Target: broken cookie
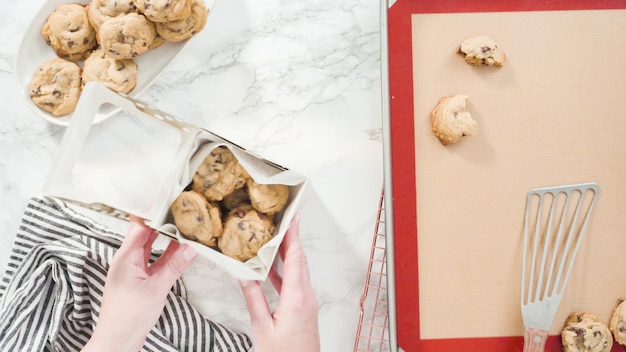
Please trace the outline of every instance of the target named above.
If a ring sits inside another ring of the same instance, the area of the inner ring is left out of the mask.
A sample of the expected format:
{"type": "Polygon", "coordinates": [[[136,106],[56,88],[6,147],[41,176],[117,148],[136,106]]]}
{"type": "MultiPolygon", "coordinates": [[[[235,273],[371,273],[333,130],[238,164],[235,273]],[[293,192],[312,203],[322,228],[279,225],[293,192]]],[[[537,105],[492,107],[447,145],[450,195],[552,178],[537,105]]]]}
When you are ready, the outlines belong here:
{"type": "Polygon", "coordinates": [[[462,42],[458,50],[459,54],[463,55],[465,61],[470,64],[476,66],[503,66],[505,61],[505,52],[499,47],[495,41],[488,37],[484,36],[478,36],[476,37],[469,38],[462,42]]]}
{"type": "Polygon", "coordinates": [[[469,96],[461,94],[448,96],[441,99],[431,113],[432,130],[442,144],[446,145],[458,142],[463,136],[472,136],[477,133],[478,123],[472,117],[470,113],[466,110],[467,102],[469,96]]]}

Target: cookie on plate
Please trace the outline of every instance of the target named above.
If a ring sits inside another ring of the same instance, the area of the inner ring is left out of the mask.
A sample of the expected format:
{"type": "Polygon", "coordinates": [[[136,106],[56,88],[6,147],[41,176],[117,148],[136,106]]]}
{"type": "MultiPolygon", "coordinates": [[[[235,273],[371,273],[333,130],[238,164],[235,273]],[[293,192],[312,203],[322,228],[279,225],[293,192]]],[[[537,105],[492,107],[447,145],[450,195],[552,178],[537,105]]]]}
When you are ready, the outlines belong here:
{"type": "Polygon", "coordinates": [[[71,113],[75,108],[81,93],[82,88],[81,79],[81,68],[75,63],[69,60],[60,58],[53,58],[41,64],[36,71],[30,84],[30,96],[33,102],[39,107],[55,116],[62,116],[71,113]]]}
{"type": "Polygon", "coordinates": [[[275,227],[271,218],[264,214],[258,212],[250,206],[245,205],[234,209],[230,212],[224,221],[222,235],[218,240],[218,247],[223,254],[233,258],[244,262],[256,256],[259,249],[272,238],[275,227]]]}
{"type": "Polygon", "coordinates": [[[138,11],[132,0],[92,0],[86,6],[88,18],[92,26],[97,32],[106,20],[122,15],[138,11]]]}
{"type": "Polygon", "coordinates": [[[169,41],[176,42],[188,39],[203,29],[207,21],[208,11],[203,0],[192,0],[190,15],[182,19],[173,21],[163,22],[156,22],[155,25],[156,31],[164,38],[169,41]]]}
{"type": "Polygon", "coordinates": [[[446,145],[458,142],[463,136],[472,136],[477,133],[478,123],[472,117],[466,108],[468,97],[467,95],[457,94],[458,95],[448,96],[441,99],[431,113],[431,117],[432,129],[435,135],[443,145],[446,145]]]}
{"type": "Polygon", "coordinates": [[[188,17],[191,12],[191,4],[192,0],[133,0],[135,5],[141,13],[143,13],[151,22],[166,22],[180,20],[188,17]]]}
{"type": "Polygon", "coordinates": [[[135,88],[137,80],[137,75],[138,65],[131,59],[126,59],[120,60],[114,59],[105,54],[103,50],[99,49],[93,52],[85,61],[83,65],[82,78],[83,86],[86,82],[93,81],[97,81],[117,92],[124,93],[128,93],[135,88]]]}
{"type": "Polygon", "coordinates": [[[580,312],[573,312],[567,319],[561,335],[562,348],[563,352],[608,352],[611,350],[613,343],[611,332],[605,324],[599,321],[593,314],[580,312]]]}
{"type": "Polygon", "coordinates": [[[71,4],[60,4],[48,17],[42,28],[41,33],[46,42],[54,49],[59,57],[66,58],[79,61],[85,59],[97,45],[96,38],[96,32],[88,20],[87,12],[84,5],[73,3],[71,4]]]}
{"type": "Polygon", "coordinates": [[[249,176],[245,169],[241,166],[236,158],[227,147],[222,146],[214,149],[207,155],[193,176],[192,189],[197,192],[203,194],[209,201],[221,201],[227,195],[244,186],[249,176]]]}
{"type": "Polygon", "coordinates": [[[166,42],[165,38],[163,38],[158,32],[157,33],[155,28],[156,35],[155,33],[155,38],[151,44],[149,46],[149,50],[155,49],[155,48],[159,47],[166,42]]]}
{"type": "Polygon", "coordinates": [[[289,190],[288,186],[279,184],[259,184],[250,178],[247,182],[247,188],[251,204],[254,208],[260,212],[272,215],[282,210],[287,202],[289,195],[289,190]]]}
{"type": "Polygon", "coordinates": [[[207,201],[202,195],[192,191],[184,191],[175,199],[170,208],[175,224],[178,229],[185,238],[199,242],[208,246],[216,246],[216,238],[222,236],[222,230],[221,213],[219,207],[207,201]]]}
{"type": "Polygon", "coordinates": [[[148,51],[151,45],[155,39],[156,33],[153,23],[148,20],[145,16],[135,13],[129,13],[112,18],[104,22],[98,32],[98,40],[102,49],[109,57],[120,60],[134,58],[148,51]]]}
{"type": "Polygon", "coordinates": [[[504,52],[495,41],[488,37],[484,36],[478,36],[476,37],[469,38],[462,42],[458,50],[459,54],[463,55],[465,61],[470,64],[476,66],[497,66],[501,67],[504,66],[506,56],[504,52]]]}
{"type": "Polygon", "coordinates": [[[613,311],[609,324],[609,327],[614,336],[616,342],[621,345],[626,346],[626,302],[621,298],[618,304],[613,311]]]}

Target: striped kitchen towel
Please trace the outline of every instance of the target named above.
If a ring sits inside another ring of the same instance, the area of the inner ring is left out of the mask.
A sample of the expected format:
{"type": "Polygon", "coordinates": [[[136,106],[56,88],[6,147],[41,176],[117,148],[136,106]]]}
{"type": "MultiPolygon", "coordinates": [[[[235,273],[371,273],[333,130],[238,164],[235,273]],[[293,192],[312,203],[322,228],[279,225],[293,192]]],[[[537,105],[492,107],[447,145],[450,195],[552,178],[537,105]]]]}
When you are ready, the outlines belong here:
{"type": "MultiPolygon", "coordinates": [[[[90,338],[98,315],[107,271],[113,255],[120,245],[123,235],[97,223],[67,207],[62,201],[49,197],[31,198],[23,216],[5,274],[0,283],[0,351],[79,351],[90,338]]],[[[250,340],[246,335],[235,332],[205,318],[186,301],[185,288],[180,278],[174,285],[168,296],[164,310],[157,324],[149,333],[142,351],[248,351],[252,349],[250,340]]],[[[158,257],[153,253],[151,261],[158,257]]]]}

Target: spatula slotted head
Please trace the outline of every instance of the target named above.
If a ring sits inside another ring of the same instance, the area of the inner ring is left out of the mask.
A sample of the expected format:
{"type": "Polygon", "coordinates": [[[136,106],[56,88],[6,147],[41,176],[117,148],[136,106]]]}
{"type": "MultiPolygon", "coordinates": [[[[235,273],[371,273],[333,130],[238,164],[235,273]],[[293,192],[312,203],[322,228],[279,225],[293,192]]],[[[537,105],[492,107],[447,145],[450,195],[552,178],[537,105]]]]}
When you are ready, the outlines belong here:
{"type": "Polygon", "coordinates": [[[521,300],[522,313],[525,326],[531,326],[546,330],[550,328],[567,282],[577,253],[588,223],[599,189],[596,183],[581,184],[533,189],[528,193],[526,206],[522,271],[521,300]]]}

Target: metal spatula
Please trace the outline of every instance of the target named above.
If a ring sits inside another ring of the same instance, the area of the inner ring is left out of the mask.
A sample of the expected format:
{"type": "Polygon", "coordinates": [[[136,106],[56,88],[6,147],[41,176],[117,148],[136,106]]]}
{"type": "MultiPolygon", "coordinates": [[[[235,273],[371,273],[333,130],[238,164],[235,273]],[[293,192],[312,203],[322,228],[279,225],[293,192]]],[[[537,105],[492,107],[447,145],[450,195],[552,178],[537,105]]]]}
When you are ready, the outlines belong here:
{"type": "Polygon", "coordinates": [[[599,186],[595,182],[571,185],[533,189],[528,192],[525,217],[521,291],[521,308],[524,326],[524,352],[544,352],[546,340],[570,273],[599,191],[599,186]]]}

